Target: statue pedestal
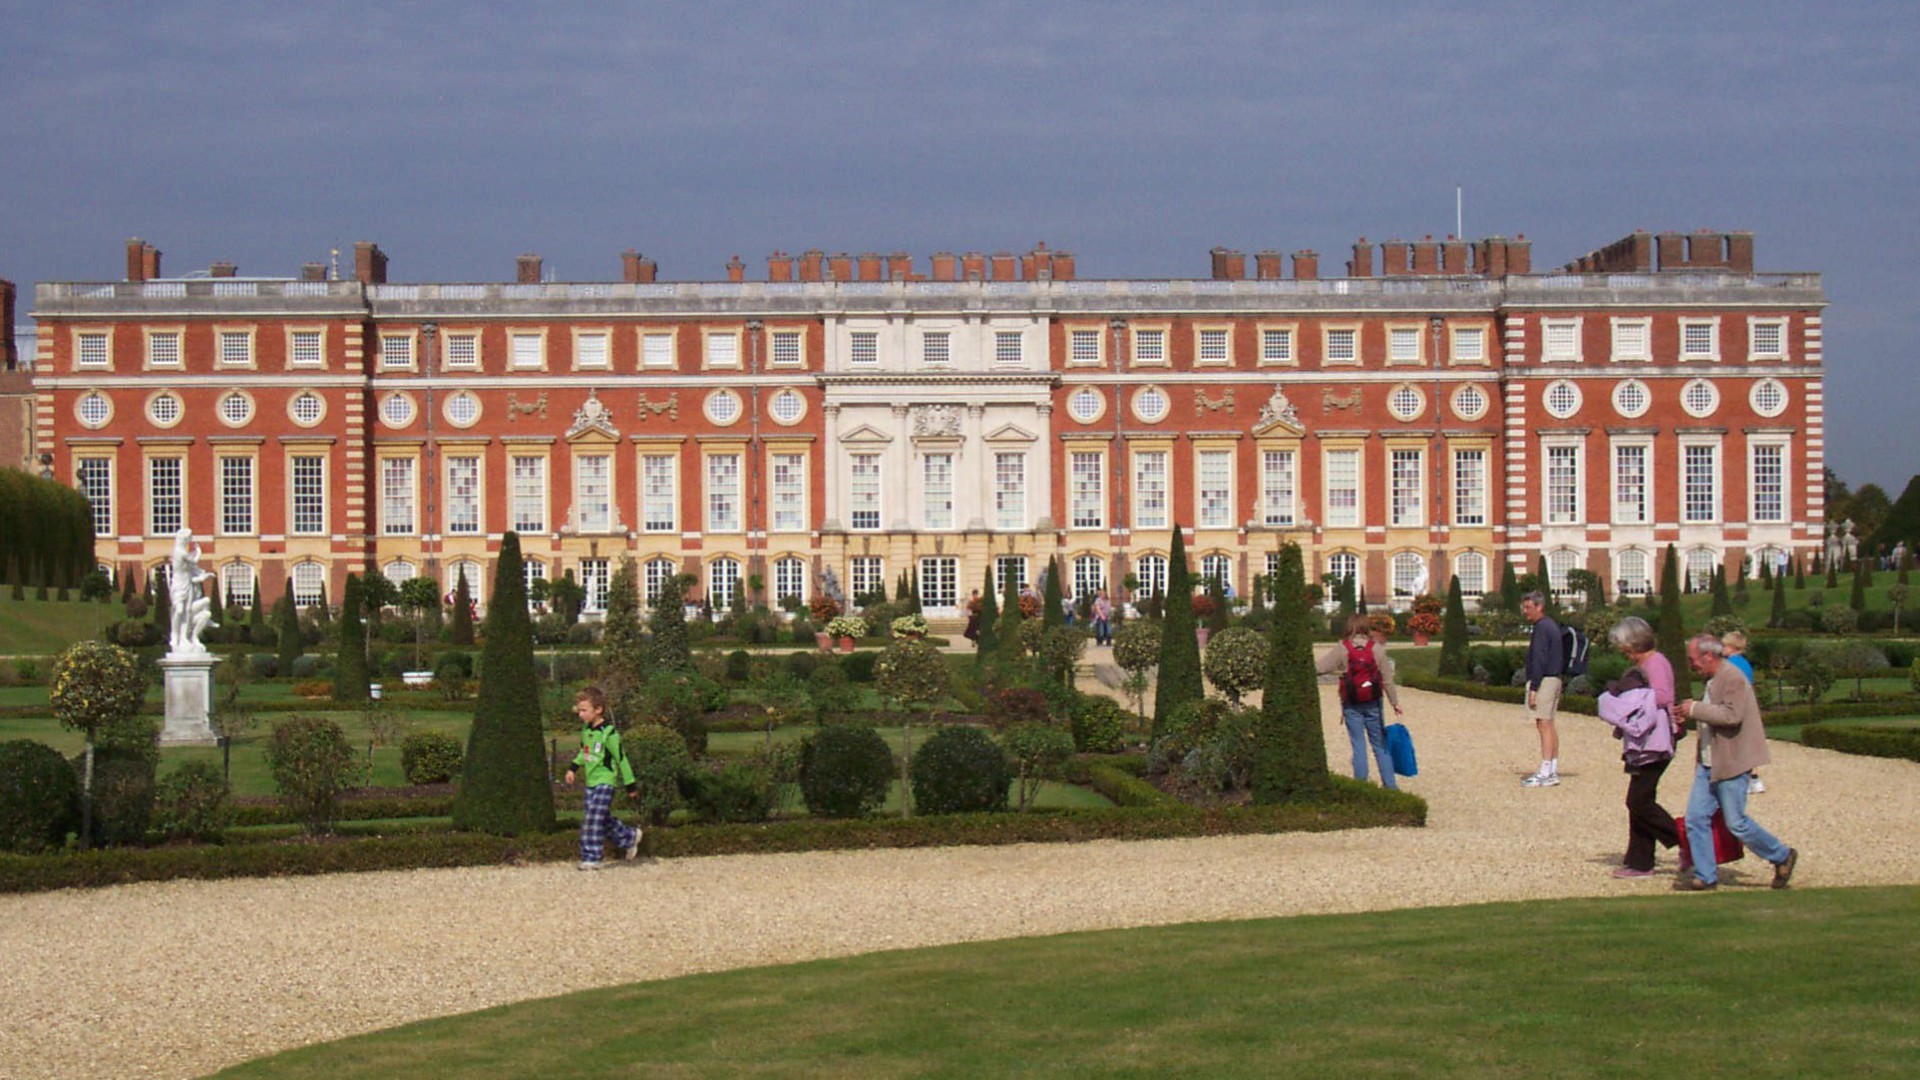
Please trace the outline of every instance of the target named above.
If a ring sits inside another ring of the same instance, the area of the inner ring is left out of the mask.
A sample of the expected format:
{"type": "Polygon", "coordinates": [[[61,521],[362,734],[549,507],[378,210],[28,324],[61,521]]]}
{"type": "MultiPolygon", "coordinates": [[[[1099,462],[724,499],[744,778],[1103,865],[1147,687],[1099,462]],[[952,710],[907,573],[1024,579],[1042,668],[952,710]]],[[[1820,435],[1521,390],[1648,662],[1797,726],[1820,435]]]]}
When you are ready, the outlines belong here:
{"type": "Polygon", "coordinates": [[[164,673],[165,719],[160,738],[161,745],[218,745],[218,739],[210,725],[210,707],[214,699],[212,668],[221,661],[214,655],[178,655],[170,654],[158,662],[164,673]]]}

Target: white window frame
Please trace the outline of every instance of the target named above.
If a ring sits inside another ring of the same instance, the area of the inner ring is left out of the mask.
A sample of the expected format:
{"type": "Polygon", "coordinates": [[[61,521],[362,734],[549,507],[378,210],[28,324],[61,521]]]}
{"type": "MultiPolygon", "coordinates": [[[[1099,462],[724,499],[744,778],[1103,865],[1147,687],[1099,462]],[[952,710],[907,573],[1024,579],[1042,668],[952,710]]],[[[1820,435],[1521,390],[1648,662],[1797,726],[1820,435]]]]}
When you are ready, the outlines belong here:
{"type": "Polygon", "coordinates": [[[797,368],[805,366],[805,332],[797,329],[778,329],[769,331],[769,367],[778,368],[797,368]]]}
{"type": "Polygon", "coordinates": [[[951,529],[955,522],[955,454],[948,452],[928,452],[921,457],[922,524],[929,529],[951,529]]]}
{"type": "Polygon", "coordinates": [[[521,329],[508,331],[508,370],[513,371],[545,371],[548,367],[546,331],[521,329]]]}
{"type": "Polygon", "coordinates": [[[596,614],[605,613],[611,575],[610,559],[590,557],[578,560],[579,574],[578,582],[584,591],[583,613],[596,614]]]}
{"type": "Polygon", "coordinates": [[[1421,583],[1426,576],[1426,558],[1414,551],[1400,551],[1393,555],[1390,561],[1390,592],[1393,597],[1412,597],[1423,591],[1421,583]]]}
{"type": "Polygon", "coordinates": [[[921,606],[926,609],[944,610],[957,609],[960,603],[958,561],[955,556],[924,556],[919,559],[916,585],[921,606]]]}
{"type": "Polygon", "coordinates": [[[713,452],[705,455],[706,520],[705,531],[711,533],[737,533],[744,529],[742,498],[743,484],[742,468],[743,454],[736,452],[713,452]]]}
{"type": "Polygon", "coordinates": [[[328,455],[321,453],[294,452],[288,455],[288,531],[291,536],[327,536],[329,515],[328,494],[328,455]]]}
{"type": "Polygon", "coordinates": [[[1027,367],[1024,332],[1016,330],[994,330],[993,336],[992,366],[999,369],[1011,369],[1027,367]]]}
{"type": "Polygon", "coordinates": [[[1323,514],[1326,528],[1356,528],[1364,525],[1364,465],[1361,451],[1357,448],[1327,448],[1323,452],[1323,514]],[[1346,481],[1350,472],[1351,482],[1346,481]]]}
{"type": "Polygon", "coordinates": [[[517,533],[534,534],[547,532],[550,520],[549,457],[544,454],[511,454],[509,458],[510,483],[509,528],[517,533]]]}
{"type": "Polygon", "coordinates": [[[1724,483],[1722,475],[1723,459],[1721,440],[1716,438],[1683,437],[1680,442],[1681,492],[1680,521],[1684,524],[1717,524],[1724,520],[1724,483]],[[1695,466],[1700,451],[1705,451],[1707,470],[1704,475],[1695,466]],[[1703,479],[1707,487],[1702,492],[1698,486],[1703,479]]]}
{"type": "Polygon", "coordinates": [[[769,473],[771,488],[771,509],[770,532],[807,532],[807,497],[808,459],[805,453],[776,451],[769,454],[769,473]]]}
{"type": "Polygon", "coordinates": [[[253,368],[257,366],[256,343],[256,328],[249,326],[218,326],[214,328],[215,351],[215,366],[222,369],[239,368],[253,368]]]}
{"type": "Polygon", "coordinates": [[[1545,363],[1583,363],[1583,321],[1581,317],[1546,317],[1541,319],[1541,339],[1540,362],[1545,363]]]}
{"type": "Polygon", "coordinates": [[[73,365],[76,370],[113,370],[113,334],[110,329],[90,328],[74,328],[72,337],[73,365]]]}
{"type": "Polygon", "coordinates": [[[1105,353],[1106,331],[1100,328],[1070,327],[1067,331],[1067,341],[1068,351],[1067,362],[1069,366],[1103,366],[1105,361],[1105,353]],[[1090,340],[1093,346],[1087,354],[1083,354],[1081,344],[1090,340]]]}
{"type": "Polygon", "coordinates": [[[1453,497],[1452,502],[1452,524],[1457,527],[1483,528],[1489,524],[1488,509],[1490,498],[1488,463],[1489,451],[1486,446],[1451,447],[1453,497]]]}
{"type": "Polygon", "coordinates": [[[946,368],[951,366],[953,358],[952,343],[952,332],[947,330],[927,330],[921,334],[921,357],[923,365],[930,367],[946,368]]]}
{"type": "Polygon", "coordinates": [[[1614,317],[1610,319],[1611,333],[1611,347],[1610,358],[1612,362],[1649,362],[1653,359],[1651,343],[1652,337],[1652,321],[1648,316],[1632,317],[1614,317]],[[1636,335],[1639,341],[1632,340],[1636,335]]]}
{"type": "Polygon", "coordinates": [[[716,612],[732,610],[734,599],[743,586],[742,566],[738,560],[728,556],[723,556],[710,560],[707,565],[708,573],[707,598],[709,606],[716,612]]]}
{"type": "Polygon", "coordinates": [[[258,586],[257,575],[253,566],[243,561],[236,559],[221,566],[219,579],[220,589],[219,601],[223,606],[229,603],[233,606],[251,610],[256,605],[258,598],[258,586]]]}
{"type": "Polygon", "coordinates": [[[1789,521],[1788,487],[1790,471],[1790,448],[1785,438],[1754,438],[1749,441],[1748,487],[1750,508],[1749,520],[1754,523],[1781,524],[1789,521]],[[1762,464],[1763,455],[1773,457],[1771,485],[1770,489],[1762,464]]]}
{"type": "Polygon", "coordinates": [[[1323,364],[1329,366],[1359,366],[1363,361],[1363,348],[1361,340],[1361,328],[1357,325],[1335,325],[1322,327],[1323,364]]]}
{"type": "Polygon", "coordinates": [[[850,530],[870,532],[880,530],[883,522],[883,455],[877,452],[864,451],[848,454],[848,523],[850,530]]]}
{"type": "Polygon", "coordinates": [[[641,455],[641,508],[642,532],[650,534],[669,534],[679,531],[678,455],[669,453],[649,453],[641,455]]]}
{"type": "Polygon", "coordinates": [[[1170,451],[1162,449],[1139,449],[1132,452],[1133,493],[1132,520],[1134,530],[1164,529],[1169,527],[1169,513],[1171,497],[1170,482],[1170,451]]]}
{"type": "Polygon", "coordinates": [[[409,536],[418,534],[418,458],[404,455],[393,455],[379,458],[380,510],[380,536],[409,536]]]}
{"type": "Polygon", "coordinates": [[[1463,597],[1484,595],[1488,588],[1488,570],[1489,560],[1485,554],[1477,551],[1464,551],[1457,554],[1454,559],[1454,574],[1460,581],[1463,597]]]}
{"type": "Polygon", "coordinates": [[[1140,581],[1136,597],[1155,596],[1165,597],[1169,574],[1168,556],[1157,553],[1146,553],[1135,558],[1133,574],[1140,581]]]}
{"type": "Polygon", "coordinates": [[[885,591],[887,584],[885,574],[885,558],[880,556],[852,556],[849,561],[848,584],[848,599],[853,600],[858,597],[885,591]]]}
{"type": "Polygon", "coordinates": [[[1550,436],[1541,439],[1540,466],[1543,523],[1549,525],[1575,525],[1585,520],[1585,441],[1579,437],[1550,436]]]}
{"type": "Polygon", "coordinates": [[[739,370],[743,366],[741,330],[714,330],[710,329],[703,332],[703,365],[706,369],[721,370],[739,370]]]}
{"type": "Polygon", "coordinates": [[[1071,575],[1073,589],[1072,596],[1076,598],[1093,596],[1106,588],[1106,558],[1096,554],[1081,554],[1073,557],[1071,575]]]}
{"type": "Polygon", "coordinates": [[[1389,509],[1388,526],[1395,528],[1423,528],[1427,522],[1425,484],[1426,475],[1425,452],[1423,448],[1402,446],[1388,448],[1389,509]]]}
{"type": "Polygon", "coordinates": [[[1104,451],[1073,450],[1069,452],[1070,506],[1071,529],[1102,529],[1106,527],[1106,498],[1105,491],[1106,455],[1104,451]]]}
{"type": "Polygon", "coordinates": [[[1025,530],[1028,524],[1027,503],[1027,454],[1023,451],[995,451],[994,456],[994,488],[995,528],[1001,530],[1025,530]]]}
{"type": "Polygon", "coordinates": [[[640,368],[659,370],[677,368],[677,334],[669,330],[640,330],[639,334],[640,368]]]}
{"type": "Polygon", "coordinates": [[[1652,559],[1650,553],[1638,548],[1626,548],[1617,553],[1614,559],[1614,586],[1617,596],[1641,596],[1652,592],[1652,559]]]}
{"type": "Polygon", "coordinates": [[[612,332],[605,328],[577,329],[573,329],[573,369],[578,370],[612,370],[612,332]]]}
{"type": "Polygon", "coordinates": [[[326,331],[324,327],[310,327],[302,326],[286,328],[286,359],[285,366],[289,369],[322,369],[326,368],[326,331]],[[310,350],[310,356],[302,355],[310,350]]]}
{"type": "Polygon", "coordinates": [[[781,605],[789,597],[804,605],[808,597],[808,576],[806,559],[795,556],[782,556],[773,561],[774,598],[776,605],[781,605]]]}
{"type": "Polygon", "coordinates": [[[219,536],[252,536],[258,533],[257,499],[258,495],[258,474],[257,459],[253,454],[228,454],[216,455],[216,477],[219,499],[219,536]]]}
{"type": "Polygon", "coordinates": [[[144,363],[147,368],[174,370],[184,367],[184,330],[179,328],[148,328],[144,335],[145,343],[144,363]],[[170,343],[167,348],[155,348],[162,341],[170,343]]]}
{"type": "Polygon", "coordinates": [[[997,597],[1004,597],[1007,590],[1009,577],[1013,577],[1013,587],[1016,592],[1024,590],[1029,582],[1027,557],[1022,555],[999,555],[994,558],[994,572],[995,592],[997,597]]]}
{"type": "Polygon", "coordinates": [[[850,367],[866,369],[879,367],[879,332],[872,330],[854,330],[849,332],[848,345],[848,363],[850,367]]]}
{"type": "Polygon", "coordinates": [[[380,369],[384,371],[416,369],[416,332],[384,332],[379,335],[380,369]]]}
{"type": "Polygon", "coordinates": [[[647,560],[643,565],[642,570],[645,603],[650,607],[657,603],[669,580],[680,572],[676,561],[666,556],[657,556],[647,560]]]}
{"type": "Polygon", "coordinates": [[[181,454],[157,454],[146,457],[143,467],[145,492],[147,536],[170,538],[181,528],[185,519],[188,480],[185,456],[181,454]],[[160,482],[170,480],[171,494],[162,493],[160,482]],[[171,465],[172,478],[164,477],[165,465],[171,465]]]}
{"type": "Polygon", "coordinates": [[[1298,348],[1297,327],[1293,325],[1278,326],[1262,325],[1257,328],[1260,340],[1259,365],[1264,366],[1298,366],[1298,348]]]}
{"type": "Polygon", "coordinates": [[[1488,345],[1489,329],[1485,326],[1454,326],[1449,328],[1449,364],[1484,365],[1489,361],[1488,345]]]}
{"type": "Polygon", "coordinates": [[[294,589],[294,603],[297,608],[305,609],[321,603],[325,596],[327,575],[326,568],[317,561],[307,560],[295,564],[291,570],[294,589]]]}
{"type": "Polygon", "coordinates": [[[1234,487],[1236,456],[1233,450],[1200,449],[1195,452],[1195,519],[1197,527],[1212,529],[1232,528],[1234,524],[1234,487]]]}
{"type": "Polygon", "coordinates": [[[1679,357],[1682,362],[1699,361],[1717,362],[1721,359],[1719,321],[1717,316],[1683,317],[1678,320],[1679,357]],[[1702,330],[1706,340],[1703,348],[1692,345],[1688,337],[1691,330],[1702,330]]]}
{"type": "Polygon", "coordinates": [[[1261,450],[1261,521],[1267,527],[1290,527],[1296,524],[1298,517],[1298,452],[1293,449],[1270,448],[1261,450]]]}
{"type": "Polygon", "coordinates": [[[1425,363],[1425,327],[1417,324],[1409,325],[1394,324],[1387,327],[1388,348],[1387,353],[1387,364],[1397,366],[1417,366],[1425,363]]]}
{"type": "Polygon", "coordinates": [[[614,473],[613,453],[608,452],[577,452],[572,455],[573,524],[580,534],[604,535],[613,531],[616,483],[614,473]]]}
{"type": "Polygon", "coordinates": [[[448,535],[482,535],[484,531],[483,457],[480,453],[448,453],[444,458],[446,473],[445,488],[446,492],[445,529],[448,535]]]}
{"type": "Polygon", "coordinates": [[[1167,366],[1171,363],[1168,342],[1169,330],[1164,326],[1133,326],[1131,330],[1131,366],[1167,366]]]}
{"type": "Polygon", "coordinates": [[[1233,328],[1227,325],[1202,325],[1193,327],[1194,367],[1229,367],[1234,365],[1233,328]]]}
{"type": "Polygon", "coordinates": [[[75,457],[75,487],[88,499],[94,536],[99,537],[112,537],[116,535],[114,528],[114,508],[115,458],[111,456],[84,454],[75,457]]]}
{"type": "Polygon", "coordinates": [[[1652,524],[1653,457],[1654,451],[1650,438],[1615,439],[1610,449],[1611,522],[1616,525],[1652,524]],[[1638,455],[1637,477],[1630,459],[1638,455]]]}
{"type": "Polygon", "coordinates": [[[1789,320],[1783,316],[1750,316],[1748,320],[1748,361],[1782,361],[1788,359],[1788,334],[1789,320]],[[1759,342],[1761,328],[1771,329],[1777,335],[1778,347],[1770,350],[1761,349],[1759,342]]]}

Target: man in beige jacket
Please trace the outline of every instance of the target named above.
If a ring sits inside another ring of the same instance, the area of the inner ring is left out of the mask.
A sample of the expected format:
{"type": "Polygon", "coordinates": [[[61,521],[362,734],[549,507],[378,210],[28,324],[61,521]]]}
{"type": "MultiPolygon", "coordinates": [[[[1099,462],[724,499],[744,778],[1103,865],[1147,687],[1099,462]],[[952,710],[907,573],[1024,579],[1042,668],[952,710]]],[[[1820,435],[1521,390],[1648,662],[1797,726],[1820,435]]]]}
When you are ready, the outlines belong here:
{"type": "Polygon", "coordinates": [[[1717,888],[1717,870],[1710,817],[1718,809],[1729,831],[1756,855],[1774,864],[1773,889],[1788,887],[1799,855],[1746,815],[1746,806],[1751,770],[1770,762],[1760,709],[1751,684],[1736,666],[1727,662],[1720,639],[1703,633],[1688,641],[1687,653],[1690,669],[1708,679],[1701,700],[1680,701],[1675,710],[1679,719],[1696,721],[1697,768],[1686,812],[1687,839],[1694,865],[1690,875],[1684,868],[1674,887],[1685,891],[1707,891],[1717,888]]]}

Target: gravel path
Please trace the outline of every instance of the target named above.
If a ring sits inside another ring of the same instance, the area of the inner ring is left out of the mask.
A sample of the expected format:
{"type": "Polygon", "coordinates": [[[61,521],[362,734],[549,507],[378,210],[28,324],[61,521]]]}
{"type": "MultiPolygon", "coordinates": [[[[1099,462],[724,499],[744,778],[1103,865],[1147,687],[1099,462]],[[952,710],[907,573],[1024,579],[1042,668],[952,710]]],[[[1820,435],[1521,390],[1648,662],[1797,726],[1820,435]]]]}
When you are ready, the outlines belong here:
{"type": "MultiPolygon", "coordinates": [[[[1403,784],[1431,802],[1429,827],[1325,834],[678,859],[582,875],[567,865],[372,873],[316,878],[141,884],[94,891],[0,897],[0,954],[9,970],[0,991],[0,1076],[191,1076],[285,1048],[422,1019],[603,985],[717,970],[946,943],[1152,924],[1560,897],[1654,894],[1668,891],[1673,855],[1662,852],[1659,877],[1628,881],[1611,879],[1626,833],[1616,744],[1593,718],[1563,720],[1563,785],[1527,791],[1517,781],[1536,764],[1537,741],[1518,708],[1403,690],[1423,773],[1403,784]],[[556,947],[581,928],[583,912],[628,915],[635,946],[626,957],[556,947]]],[[[1777,744],[1754,815],[1803,853],[1796,888],[1920,882],[1920,765],[1777,744]]],[[[1751,857],[1722,873],[1723,888],[1765,888],[1771,868],[1751,857]]],[[[1347,751],[1330,688],[1322,689],[1331,758],[1344,773],[1347,751]]],[[[1664,804],[1681,808],[1689,774],[1677,766],[1661,785],[1664,804]]]]}

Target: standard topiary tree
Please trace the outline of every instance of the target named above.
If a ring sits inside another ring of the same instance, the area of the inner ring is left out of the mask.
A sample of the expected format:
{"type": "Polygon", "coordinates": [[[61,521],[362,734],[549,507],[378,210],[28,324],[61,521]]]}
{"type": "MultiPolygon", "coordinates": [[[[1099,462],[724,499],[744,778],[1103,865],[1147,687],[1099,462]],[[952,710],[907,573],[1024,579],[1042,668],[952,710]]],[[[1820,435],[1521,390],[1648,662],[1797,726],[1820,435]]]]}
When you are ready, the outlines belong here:
{"type": "Polygon", "coordinates": [[[1676,701],[1690,697],[1690,672],[1686,658],[1686,635],[1681,608],[1681,582],[1677,549],[1671,542],[1666,549],[1660,581],[1660,602],[1656,624],[1657,647],[1673,667],[1676,701]]]}
{"type": "Polygon", "coordinates": [[[285,583],[282,597],[275,605],[274,616],[277,629],[277,651],[279,663],[279,671],[282,676],[292,676],[295,663],[303,653],[300,623],[290,575],[285,583]]]}
{"type": "Polygon", "coordinates": [[[333,686],[333,701],[358,704],[368,700],[370,690],[366,656],[366,629],[362,619],[363,606],[360,575],[349,573],[346,578],[341,616],[339,620],[333,686]]]}
{"type": "Polygon", "coordinates": [[[1269,635],[1269,657],[1261,711],[1255,725],[1252,792],[1255,802],[1268,804],[1311,799],[1326,789],[1328,777],[1326,747],[1320,721],[1320,704],[1312,645],[1312,619],[1306,594],[1301,551],[1295,543],[1283,546],[1275,584],[1275,608],[1269,635]]]}
{"type": "Polygon", "coordinates": [[[912,760],[910,769],[912,800],[921,812],[933,814],[986,812],[1006,810],[1012,776],[1005,753],[982,728],[956,725],[940,728],[912,760]]]}
{"type": "Polygon", "coordinates": [[[1044,570],[1045,580],[1043,592],[1042,625],[1048,629],[1065,624],[1063,606],[1064,594],[1061,583],[1057,558],[1050,557],[1044,570]]]}
{"type": "Polygon", "coordinates": [[[1441,677],[1466,677],[1470,671],[1468,658],[1469,646],[1469,632],[1462,591],[1457,574],[1450,577],[1442,631],[1442,642],[1437,671],[1441,677]]]}
{"type": "MultiPolygon", "coordinates": [[[[903,729],[902,784],[905,793],[908,783],[907,767],[912,758],[912,719],[914,711],[923,707],[930,710],[949,690],[949,672],[944,658],[938,649],[922,638],[895,638],[875,664],[875,686],[884,698],[896,704],[901,710],[903,729]]],[[[902,817],[912,816],[911,799],[902,797],[902,817]]]]}
{"type": "Polygon", "coordinates": [[[420,672],[424,666],[424,640],[429,632],[429,613],[438,613],[440,601],[437,583],[431,577],[417,576],[407,580],[400,588],[399,606],[411,616],[413,622],[414,650],[414,664],[411,670],[420,672]]]}
{"type": "Polygon", "coordinates": [[[507,532],[502,539],[484,631],[478,701],[468,742],[461,786],[453,806],[454,827],[506,836],[551,831],[555,825],[555,812],[542,732],[539,679],[534,666],[532,632],[526,601],[523,564],[518,533],[507,532]]]}
{"type": "Polygon", "coordinates": [[[1193,586],[1187,564],[1182,529],[1176,524],[1173,530],[1168,573],[1168,581],[1153,719],[1156,732],[1174,708],[1183,702],[1202,700],[1205,696],[1192,602],[1193,586]]]}
{"type": "Polygon", "coordinates": [[[1148,619],[1135,619],[1124,624],[1114,635],[1113,652],[1115,661],[1128,675],[1124,686],[1134,701],[1136,712],[1142,721],[1146,719],[1144,705],[1145,690],[1149,680],[1149,674],[1159,662],[1163,633],[1159,622],[1148,619]]]}
{"type": "Polygon", "coordinates": [[[684,592],[694,580],[690,575],[673,574],[663,582],[649,614],[648,623],[649,636],[644,651],[644,662],[649,675],[663,671],[690,671],[693,667],[687,626],[685,620],[684,592]]]}
{"type": "Polygon", "coordinates": [[[1267,639],[1258,631],[1243,627],[1230,627],[1211,636],[1202,658],[1203,672],[1208,680],[1237,707],[1245,693],[1262,685],[1268,668],[1269,646],[1267,639]]]}
{"type": "Polygon", "coordinates": [[[137,713],[147,686],[132,652],[101,641],[83,640],[67,648],[56,660],[50,674],[49,704],[61,726],[86,734],[81,773],[82,805],[81,845],[84,849],[91,845],[96,744],[104,739],[136,752],[151,748],[152,732],[143,740],[140,735],[152,726],[139,724],[137,713]]]}
{"type": "Polygon", "coordinates": [[[458,646],[471,646],[474,642],[473,607],[471,586],[468,582],[464,563],[457,568],[455,586],[448,628],[448,643],[458,646]]]}

